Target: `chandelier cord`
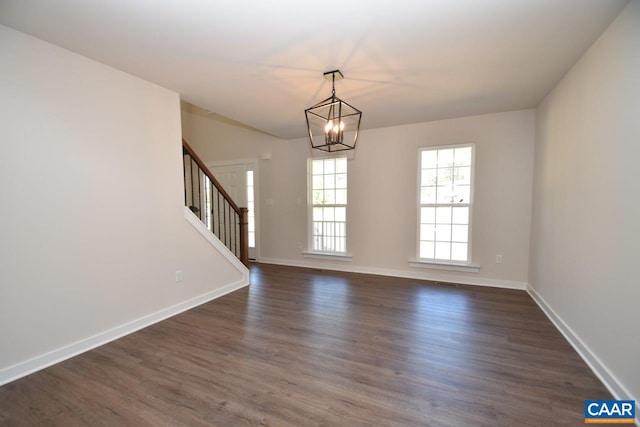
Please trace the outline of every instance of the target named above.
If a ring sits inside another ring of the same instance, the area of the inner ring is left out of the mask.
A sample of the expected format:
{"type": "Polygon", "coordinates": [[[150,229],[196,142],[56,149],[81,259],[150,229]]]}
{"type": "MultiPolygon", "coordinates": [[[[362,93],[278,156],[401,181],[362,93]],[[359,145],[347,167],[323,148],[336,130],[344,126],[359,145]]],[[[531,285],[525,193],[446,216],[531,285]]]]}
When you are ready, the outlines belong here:
{"type": "Polygon", "coordinates": [[[332,95],[335,96],[335,73],[333,73],[332,76],[332,95]]]}

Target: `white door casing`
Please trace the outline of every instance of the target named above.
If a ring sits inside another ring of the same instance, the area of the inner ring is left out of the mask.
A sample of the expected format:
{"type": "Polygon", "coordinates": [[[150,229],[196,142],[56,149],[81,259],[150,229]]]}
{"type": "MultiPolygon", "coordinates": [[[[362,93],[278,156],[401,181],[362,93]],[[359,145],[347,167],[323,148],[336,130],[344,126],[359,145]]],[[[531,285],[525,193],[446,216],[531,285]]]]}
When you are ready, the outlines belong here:
{"type": "Polygon", "coordinates": [[[257,178],[258,177],[257,168],[258,164],[257,159],[251,159],[249,160],[236,160],[220,162],[211,162],[206,165],[224,189],[239,207],[249,207],[249,199],[251,199],[247,192],[247,171],[253,171],[253,201],[254,213],[249,213],[254,219],[253,224],[249,223],[250,232],[254,230],[255,244],[249,247],[249,259],[258,259],[258,250],[259,246],[258,231],[258,214],[257,191],[258,187],[257,178]]]}

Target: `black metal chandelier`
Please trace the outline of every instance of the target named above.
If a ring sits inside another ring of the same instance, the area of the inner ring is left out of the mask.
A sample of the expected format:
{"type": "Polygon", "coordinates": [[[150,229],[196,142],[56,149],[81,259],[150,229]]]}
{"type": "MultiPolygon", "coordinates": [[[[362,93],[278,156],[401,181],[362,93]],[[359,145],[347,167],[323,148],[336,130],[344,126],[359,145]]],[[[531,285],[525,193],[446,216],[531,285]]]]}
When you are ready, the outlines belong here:
{"type": "Polygon", "coordinates": [[[324,77],[332,82],[332,93],[330,97],[306,109],[305,114],[311,147],[326,152],[334,152],[354,149],[358,138],[362,112],[336,96],[335,91],[335,81],[344,78],[343,74],[338,70],[324,72],[324,77]]]}

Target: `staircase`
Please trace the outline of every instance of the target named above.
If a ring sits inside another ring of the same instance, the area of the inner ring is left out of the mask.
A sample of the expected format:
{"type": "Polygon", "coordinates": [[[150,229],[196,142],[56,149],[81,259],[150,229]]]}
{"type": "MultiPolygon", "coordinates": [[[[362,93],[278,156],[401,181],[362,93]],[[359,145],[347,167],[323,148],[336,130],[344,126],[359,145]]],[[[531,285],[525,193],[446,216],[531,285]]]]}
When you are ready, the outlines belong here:
{"type": "Polygon", "coordinates": [[[239,208],[202,161],[183,138],[183,164],[184,176],[185,204],[204,224],[245,266],[249,267],[248,246],[248,208],[239,208]]]}

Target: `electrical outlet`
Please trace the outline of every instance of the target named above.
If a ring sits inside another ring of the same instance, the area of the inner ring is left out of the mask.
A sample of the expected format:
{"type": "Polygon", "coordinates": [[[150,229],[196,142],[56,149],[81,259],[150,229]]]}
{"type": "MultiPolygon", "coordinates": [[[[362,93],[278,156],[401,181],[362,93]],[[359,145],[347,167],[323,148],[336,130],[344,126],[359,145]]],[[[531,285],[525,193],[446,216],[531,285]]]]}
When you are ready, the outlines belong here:
{"type": "Polygon", "coordinates": [[[183,274],[182,270],[177,270],[175,273],[175,280],[177,283],[182,282],[183,278],[183,274]]]}
{"type": "Polygon", "coordinates": [[[496,257],[496,261],[495,259],[496,264],[502,264],[503,262],[503,255],[501,254],[497,254],[496,257]]]}

